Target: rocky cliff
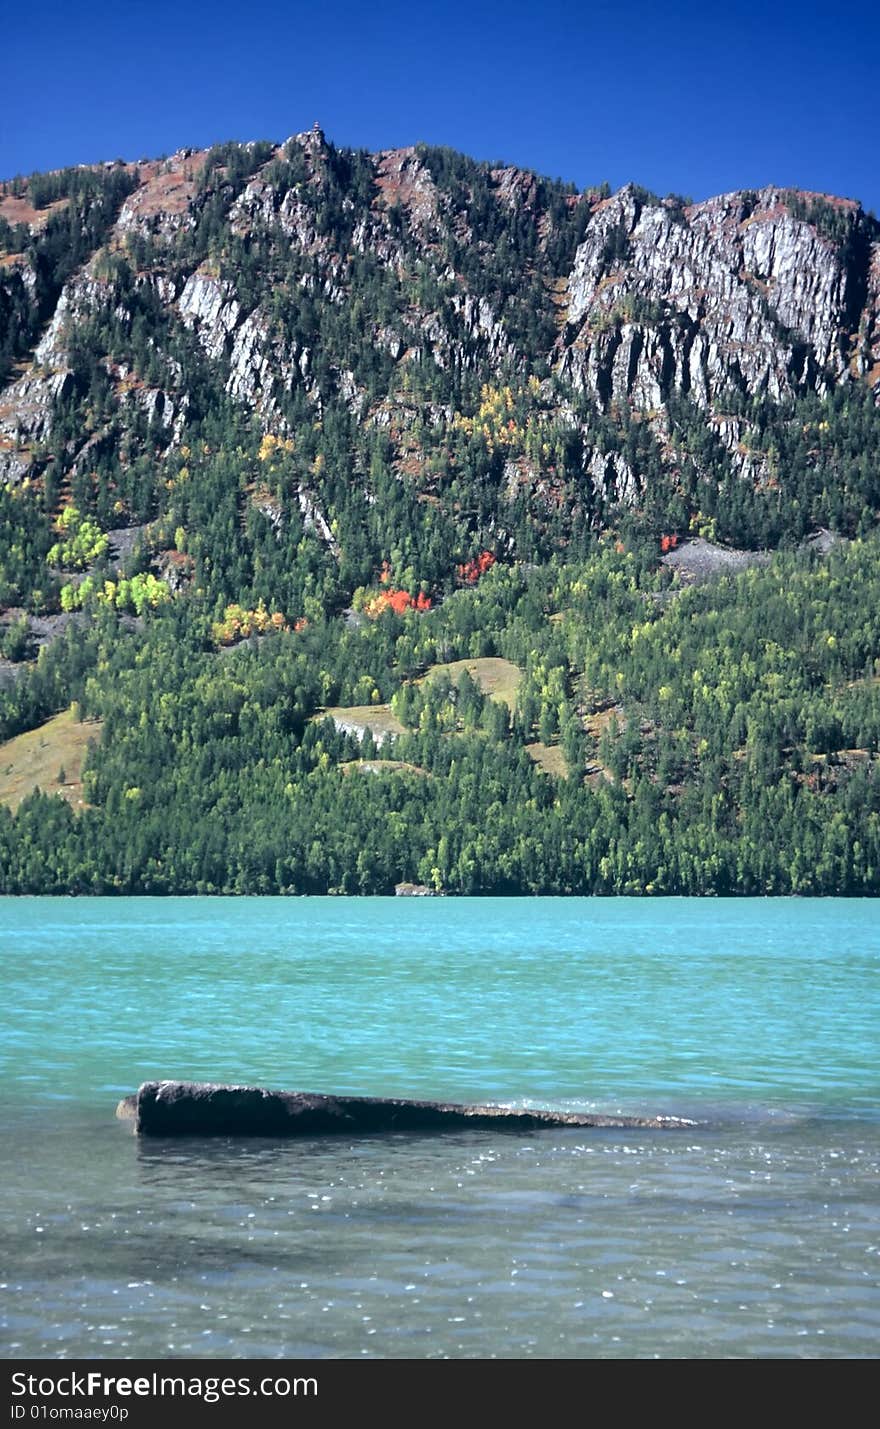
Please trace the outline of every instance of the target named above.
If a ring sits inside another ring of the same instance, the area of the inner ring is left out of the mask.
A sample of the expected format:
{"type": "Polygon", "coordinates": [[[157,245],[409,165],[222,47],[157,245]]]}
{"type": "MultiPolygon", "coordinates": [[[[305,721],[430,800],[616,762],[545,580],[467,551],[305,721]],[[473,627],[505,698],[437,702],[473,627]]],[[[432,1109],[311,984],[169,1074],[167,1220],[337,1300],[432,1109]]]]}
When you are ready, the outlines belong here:
{"type": "MultiPolygon", "coordinates": [[[[66,278],[53,309],[0,392],[0,479],[10,484],[41,473],[50,457],[69,473],[88,460],[95,441],[117,445],[133,413],[140,413],[160,449],[180,441],[191,410],[194,363],[203,362],[198,381],[255,413],[264,431],[286,436],[302,418],[303,400],[319,422],[334,404],[360,424],[388,429],[403,463],[414,447],[403,434],[425,420],[440,427],[456,419],[455,393],[469,377],[515,384],[536,376],[560,423],[579,430],[583,484],[623,501],[636,500],[643,481],[631,451],[600,437],[578,404],[583,396],[598,419],[645,421],[670,466],[682,458],[669,422],[670,404],[685,402],[738,474],[754,484],[768,479],[766,457],[751,442],[749,404],[859,388],[880,403],[880,225],[854,201],[770,187],[691,204],[673,197],[661,200],[630,184],[617,193],[564,191],[516,168],[488,169],[442,151],[410,148],[371,155],[342,153],[314,130],[279,145],[242,145],[208,153],[183,150],[167,160],[130,168],[131,190],[84,260],[66,278]],[[98,416],[57,440],[59,411],[83,396],[87,350],[99,353],[108,386],[98,416]]],[[[27,192],[0,202],[0,241],[29,227],[35,249],[46,216],[27,208],[27,192]]],[[[553,487],[553,474],[527,453],[513,453],[505,468],[508,493],[553,487]]],[[[8,251],[0,269],[0,283],[26,301],[28,258],[8,251]]],[[[315,523],[331,537],[316,494],[301,487],[315,523]]]]}

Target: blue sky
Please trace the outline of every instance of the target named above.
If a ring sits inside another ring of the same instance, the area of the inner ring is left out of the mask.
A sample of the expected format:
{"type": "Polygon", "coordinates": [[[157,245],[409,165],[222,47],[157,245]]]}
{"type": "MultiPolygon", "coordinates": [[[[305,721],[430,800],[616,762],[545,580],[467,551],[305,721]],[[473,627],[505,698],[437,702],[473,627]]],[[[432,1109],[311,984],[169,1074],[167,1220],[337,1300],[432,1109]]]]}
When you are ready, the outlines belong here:
{"type": "Polygon", "coordinates": [[[646,3],[472,0],[355,2],[252,0],[247,4],[120,0],[47,0],[38,7],[8,6],[0,31],[3,83],[0,129],[0,176],[119,156],[131,159],[234,138],[281,139],[318,121],[336,144],[380,148],[421,141],[452,146],[479,158],[501,158],[584,186],[606,179],[614,186],[633,179],[663,194],[673,191],[700,196],[772,182],[856,197],[880,212],[877,99],[880,88],[880,13],[873,7],[820,6],[811,0],[646,3]]]}

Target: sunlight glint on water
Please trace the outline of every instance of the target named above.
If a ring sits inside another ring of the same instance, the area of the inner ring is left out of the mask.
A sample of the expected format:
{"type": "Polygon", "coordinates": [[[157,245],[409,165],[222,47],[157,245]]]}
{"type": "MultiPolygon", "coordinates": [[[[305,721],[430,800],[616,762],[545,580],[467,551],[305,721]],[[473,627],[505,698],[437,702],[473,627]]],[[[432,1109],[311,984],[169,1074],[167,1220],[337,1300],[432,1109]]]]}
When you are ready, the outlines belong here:
{"type": "Polygon", "coordinates": [[[0,955],[6,992],[2,1036],[4,1170],[0,1195],[0,1310],[5,1355],[498,1356],[875,1354],[880,1330],[880,999],[877,907],[869,901],[523,900],[0,900],[0,955]],[[255,1081],[283,1087],[686,1114],[702,1121],[697,1131],[379,1138],[283,1144],[206,1142],[138,1145],[112,1115],[115,1099],[149,1077],[255,1081]]]}

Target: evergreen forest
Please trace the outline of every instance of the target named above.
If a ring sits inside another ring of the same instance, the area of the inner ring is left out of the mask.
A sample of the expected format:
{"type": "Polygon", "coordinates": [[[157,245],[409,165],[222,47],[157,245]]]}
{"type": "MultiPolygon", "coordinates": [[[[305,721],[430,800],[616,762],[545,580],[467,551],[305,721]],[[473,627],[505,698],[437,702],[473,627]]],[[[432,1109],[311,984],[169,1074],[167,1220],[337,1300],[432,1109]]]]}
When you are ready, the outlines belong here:
{"type": "MultiPolygon", "coordinates": [[[[880,411],[869,380],[794,380],[781,392],[733,379],[707,404],[669,379],[658,409],[578,378],[560,296],[612,198],[601,184],[589,192],[421,146],[394,166],[309,134],[281,146],[231,144],[146,169],[120,163],[9,180],[0,192],[0,455],[12,461],[0,486],[0,892],[10,894],[388,894],[404,883],[451,895],[865,895],[880,892],[880,411]]],[[[652,331],[674,346],[685,321],[633,282],[625,297],[587,319],[596,348],[652,331]]],[[[788,223],[812,228],[856,272],[877,221],[791,199],[788,223]]],[[[599,256],[612,275],[632,260],[632,237],[610,228],[599,256]]],[[[633,191],[633,212],[660,205],[671,226],[689,223],[687,202],[633,191]]],[[[787,326],[777,337],[794,374],[812,370],[787,326]]]]}

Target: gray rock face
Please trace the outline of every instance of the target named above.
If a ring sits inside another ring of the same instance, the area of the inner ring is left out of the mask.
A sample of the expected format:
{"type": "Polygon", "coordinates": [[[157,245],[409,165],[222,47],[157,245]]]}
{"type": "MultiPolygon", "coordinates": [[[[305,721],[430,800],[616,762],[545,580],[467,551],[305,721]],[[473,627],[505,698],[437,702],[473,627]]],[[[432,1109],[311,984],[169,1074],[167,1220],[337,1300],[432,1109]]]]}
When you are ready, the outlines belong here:
{"type": "MultiPolygon", "coordinates": [[[[74,384],[68,344],[77,325],[102,309],[111,308],[124,323],[130,322],[130,314],[120,306],[113,281],[97,273],[95,260],[89,262],[64,285],[54,312],[37,345],[29,368],[0,394],[0,480],[13,484],[28,476],[33,467],[33,446],[51,439],[53,409],[57,400],[66,397],[74,384]]],[[[188,393],[175,394],[141,385],[117,388],[120,406],[135,401],[175,439],[178,435],[188,407],[188,393]]],[[[75,444],[67,453],[69,471],[74,470],[95,435],[75,444]]],[[[128,367],[104,363],[112,380],[120,384],[129,374],[128,367]]],[[[168,294],[169,286],[156,279],[157,292],[168,294]]]]}
{"type": "Polygon", "coordinates": [[[65,394],[71,375],[65,370],[48,374],[31,369],[6,389],[0,400],[0,481],[14,484],[27,476],[32,466],[31,444],[47,439],[51,428],[51,415],[55,398],[65,394]]]}
{"type": "MultiPolygon", "coordinates": [[[[602,410],[633,408],[645,414],[662,443],[667,402],[676,395],[691,398],[728,451],[733,469],[752,483],[765,480],[764,457],[748,449],[743,418],[729,415],[728,393],[782,400],[795,393],[863,381],[880,401],[880,227],[853,202],[768,187],[753,193],[730,193],[690,206],[653,199],[630,184],[605,200],[586,194],[569,201],[590,216],[569,270],[554,282],[558,337],[546,356],[556,376],[593,396],[602,410]]],[[[389,149],[372,157],[373,197],[341,198],[341,210],[351,217],[350,252],[336,252],[333,235],[321,231],[312,190],[326,179],[331,153],[320,130],[290,138],[306,162],[289,188],[269,163],[248,180],[222,220],[237,237],[289,249],[304,260],[283,301],[356,305],[354,255],[409,281],[406,305],[364,325],[363,339],[396,364],[431,363],[444,370],[487,368],[500,376],[525,363],[493,302],[452,271],[443,235],[486,249],[466,206],[457,209],[416,148],[389,149]],[[414,297],[412,276],[424,263],[439,298],[414,297]]],[[[144,165],[140,186],[125,200],[107,246],[109,254],[132,255],[140,238],[159,243],[148,270],[134,274],[137,287],[148,287],[168,321],[191,330],[232,399],[255,412],[265,430],[287,435],[283,398],[297,389],[304,391],[319,421],[324,417],[320,380],[331,383],[358,422],[391,426],[390,393],[369,396],[361,373],[327,365],[312,338],[285,336],[276,294],[242,282],[204,262],[192,270],[174,259],[174,235],[194,227],[207,195],[199,182],[206,155],[183,150],[167,161],[144,165]]],[[[113,284],[105,254],[91,260],[67,282],[29,365],[0,394],[0,481],[18,482],[34,468],[34,448],[50,440],[54,405],[71,381],[69,343],[72,330],[108,304],[123,329],[133,322],[113,284]]],[[[179,441],[189,400],[173,375],[164,386],[119,383],[117,401],[143,405],[159,440],[179,441]]],[[[622,454],[593,448],[587,431],[583,479],[612,500],[637,501],[640,479],[622,454]]],[[[539,185],[533,175],[505,167],[492,174],[494,200],[537,224],[540,246],[551,238],[548,215],[538,219],[539,185]]],[[[303,490],[298,498],[305,520],[334,551],[333,535],[313,493],[303,490]]],[[[529,481],[528,471],[504,473],[508,495],[529,481]]],[[[81,452],[66,452],[68,470],[74,470],[81,452]]],[[[176,371],[168,353],[159,353],[166,373],[176,371]]]]}
{"type": "Polygon", "coordinates": [[[284,431],[285,423],[278,409],[276,395],[279,390],[291,391],[295,385],[304,385],[308,392],[309,353],[292,344],[283,345],[273,331],[271,323],[259,306],[246,314],[230,282],[222,280],[203,270],[198,270],[188,278],[177,302],[177,309],[184,324],[194,331],[208,356],[227,368],[226,389],[235,400],[260,412],[267,430],[284,431]]]}
{"type": "Polygon", "coordinates": [[[677,573],[684,583],[700,583],[719,575],[734,574],[750,566],[766,564],[770,557],[765,553],[727,548],[701,538],[695,538],[685,542],[676,549],[661,556],[661,562],[677,573]]]}
{"type": "Polygon", "coordinates": [[[859,323],[859,337],[855,360],[856,369],[859,376],[868,378],[873,384],[878,401],[880,401],[880,240],[871,244],[866,287],[866,304],[859,323]]]}
{"type": "Polygon", "coordinates": [[[498,320],[489,302],[484,298],[477,298],[470,294],[454,296],[452,303],[453,309],[459,314],[465,335],[470,340],[481,339],[492,359],[498,361],[515,356],[515,351],[503,326],[498,320]]]}
{"type": "Polygon", "coordinates": [[[812,223],[793,215],[790,193],[768,187],[753,195],[727,194],[684,210],[642,200],[630,185],[600,205],[576,254],[567,289],[566,330],[558,346],[560,371],[604,402],[629,402],[641,409],[659,408],[670,392],[687,394],[703,407],[722,400],[727,390],[781,398],[806,387],[819,391],[852,378],[851,346],[854,327],[863,332],[863,364],[876,354],[880,270],[876,244],[868,245],[869,223],[856,205],[843,200],[825,201],[848,234],[846,243],[835,242],[812,223]]]}
{"type": "Polygon", "coordinates": [[[305,529],[315,533],[328,547],[333,554],[338,557],[339,553],[339,548],[330,526],[312,494],[301,485],[296,490],[296,497],[305,529]]]}
{"type": "Polygon", "coordinates": [[[89,264],[64,285],[52,317],[35,349],[32,364],[0,394],[0,480],[13,484],[28,475],[33,465],[32,450],[34,444],[47,440],[51,433],[51,418],[55,401],[67,394],[71,382],[67,346],[68,335],[75,323],[109,300],[111,294],[108,286],[96,278],[89,264]]]}
{"type": "Polygon", "coordinates": [[[364,740],[369,730],[376,748],[381,748],[387,743],[392,744],[396,736],[393,732],[379,729],[375,731],[369,723],[360,721],[345,716],[333,715],[333,722],[337,730],[343,734],[349,734],[360,740],[364,740]]]}
{"type": "MultiPolygon", "coordinates": [[[[188,1135],[307,1137],[329,1134],[367,1135],[391,1132],[438,1132],[461,1129],[523,1132],[564,1127],[663,1128],[693,1124],[666,1117],[646,1118],[511,1109],[497,1106],[478,1106],[387,1098],[341,1097],[299,1092],[269,1091],[260,1087],[179,1082],[147,1082],[137,1090],[134,1127],[141,1136],[166,1137],[188,1135]]],[[[130,1097],[119,1104],[117,1116],[130,1117],[130,1097]]]]}
{"type": "Polygon", "coordinates": [[[228,355],[230,339],[238,324],[241,310],[230,284],[203,271],[196,271],[187,281],[177,304],[179,312],[186,326],[197,330],[201,343],[210,357],[216,360],[228,355]]]}

